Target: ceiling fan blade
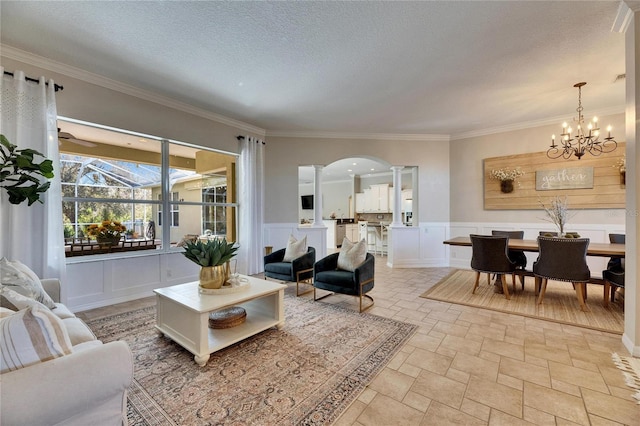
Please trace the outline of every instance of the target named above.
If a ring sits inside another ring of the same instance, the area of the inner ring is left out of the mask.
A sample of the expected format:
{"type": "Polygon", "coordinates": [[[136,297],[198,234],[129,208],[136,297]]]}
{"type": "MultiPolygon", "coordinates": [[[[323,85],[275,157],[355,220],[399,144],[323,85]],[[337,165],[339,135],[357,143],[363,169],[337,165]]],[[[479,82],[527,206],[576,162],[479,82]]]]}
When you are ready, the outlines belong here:
{"type": "Polygon", "coordinates": [[[59,132],[58,136],[60,140],[61,139],[80,145],[88,147],[96,147],[97,145],[95,143],[75,138],[72,134],[65,132],[59,132]]]}

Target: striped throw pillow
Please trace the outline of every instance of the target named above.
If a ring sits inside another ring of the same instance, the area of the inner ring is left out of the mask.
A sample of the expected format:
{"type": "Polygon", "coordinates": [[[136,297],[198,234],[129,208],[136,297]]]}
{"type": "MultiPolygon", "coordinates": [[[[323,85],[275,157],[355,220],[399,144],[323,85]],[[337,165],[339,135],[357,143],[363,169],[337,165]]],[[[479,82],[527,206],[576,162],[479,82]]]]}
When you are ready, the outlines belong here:
{"type": "Polygon", "coordinates": [[[72,346],[65,327],[60,319],[42,304],[38,304],[19,311],[7,317],[0,319],[0,373],[12,371],[31,365],[67,355],[72,353],[72,346]]]}

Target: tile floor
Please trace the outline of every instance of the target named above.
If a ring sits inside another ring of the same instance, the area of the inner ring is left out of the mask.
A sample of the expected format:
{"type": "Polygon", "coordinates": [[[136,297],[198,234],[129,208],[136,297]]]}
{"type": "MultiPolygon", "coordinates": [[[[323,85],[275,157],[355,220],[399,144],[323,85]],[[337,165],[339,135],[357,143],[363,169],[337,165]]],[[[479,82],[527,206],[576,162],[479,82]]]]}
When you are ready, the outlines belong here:
{"type": "MultiPolygon", "coordinates": [[[[421,294],[450,272],[450,268],[394,269],[386,267],[386,258],[378,256],[376,264],[376,285],[371,294],[376,305],[367,312],[419,325],[417,332],[336,422],[336,426],[479,424],[488,425],[640,425],[640,407],[631,396],[632,392],[625,384],[621,373],[611,361],[611,352],[629,355],[621,342],[621,336],[545,321],[420,298],[421,294]]],[[[88,319],[131,309],[132,305],[146,305],[154,302],[153,297],[81,313],[81,317],[88,319]]],[[[320,303],[333,303],[357,309],[357,298],[337,295],[323,299],[320,303]]],[[[313,297],[309,294],[300,297],[313,297]]]]}

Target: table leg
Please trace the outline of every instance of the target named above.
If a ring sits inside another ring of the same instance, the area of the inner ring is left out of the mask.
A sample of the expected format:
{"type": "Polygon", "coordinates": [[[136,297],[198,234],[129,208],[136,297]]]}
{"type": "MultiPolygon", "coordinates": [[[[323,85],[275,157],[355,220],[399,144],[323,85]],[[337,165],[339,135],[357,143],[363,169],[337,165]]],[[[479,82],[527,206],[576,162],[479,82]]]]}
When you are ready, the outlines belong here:
{"type": "Polygon", "coordinates": [[[204,367],[209,359],[210,358],[210,354],[205,354],[207,355],[201,356],[195,355],[194,358],[195,362],[201,367],[204,367]]]}

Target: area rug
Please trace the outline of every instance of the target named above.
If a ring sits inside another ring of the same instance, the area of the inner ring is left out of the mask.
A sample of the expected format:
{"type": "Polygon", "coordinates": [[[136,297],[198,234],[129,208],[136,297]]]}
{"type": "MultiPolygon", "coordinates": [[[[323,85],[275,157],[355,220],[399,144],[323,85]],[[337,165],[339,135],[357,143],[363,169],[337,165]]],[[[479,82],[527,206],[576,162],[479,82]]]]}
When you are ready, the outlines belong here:
{"type": "Polygon", "coordinates": [[[104,341],[126,340],[134,355],[134,383],[129,392],[129,422],[133,425],[197,425],[222,424],[245,425],[327,425],[336,420],[339,416],[398,351],[416,329],[414,325],[302,298],[285,295],[285,326],[280,330],[273,328],[213,354],[205,367],[196,366],[192,354],[159,333],[155,328],[155,307],[150,307],[87,322],[98,338],[104,341]]]}
{"type": "Polygon", "coordinates": [[[619,354],[613,352],[612,359],[618,368],[623,371],[625,382],[628,386],[637,391],[633,396],[638,402],[636,403],[640,404],[640,359],[638,358],[617,355],[619,354]]]}
{"type": "Polygon", "coordinates": [[[624,329],[624,314],[622,305],[617,298],[615,303],[610,303],[610,309],[603,308],[603,286],[592,284],[587,285],[587,305],[591,312],[582,312],[577,299],[575,291],[570,283],[549,280],[542,305],[537,305],[537,297],[534,293],[534,279],[530,277],[525,278],[525,288],[523,292],[518,276],[516,279],[516,293],[512,291],[511,277],[507,277],[511,299],[507,300],[504,295],[494,293],[493,282],[487,286],[486,274],[481,274],[480,284],[475,294],[472,294],[476,272],[469,270],[456,270],[425,292],[421,297],[502,312],[584,327],[596,330],[622,334],[624,329]]]}

